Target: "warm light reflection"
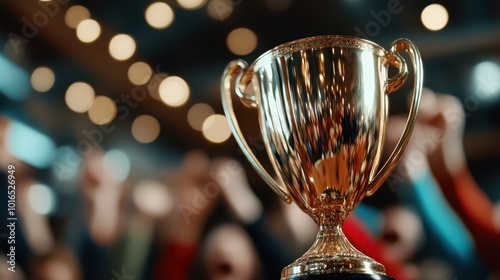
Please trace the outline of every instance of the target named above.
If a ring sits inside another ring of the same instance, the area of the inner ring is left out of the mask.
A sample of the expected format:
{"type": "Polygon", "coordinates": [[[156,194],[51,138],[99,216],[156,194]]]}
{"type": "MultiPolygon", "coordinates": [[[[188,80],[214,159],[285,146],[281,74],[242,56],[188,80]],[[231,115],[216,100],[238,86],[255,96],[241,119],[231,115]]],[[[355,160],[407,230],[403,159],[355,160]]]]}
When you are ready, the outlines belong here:
{"type": "Polygon", "coordinates": [[[136,49],[136,45],[135,41],[131,36],[124,34],[118,34],[112,38],[109,44],[109,52],[113,58],[120,61],[129,59],[134,53],[136,49]]]}
{"type": "Polygon", "coordinates": [[[227,140],[231,135],[231,131],[229,127],[228,123],[224,115],[215,114],[208,117],[204,122],[202,128],[202,132],[205,138],[211,142],[216,143],[221,143],[227,140]]]}
{"type": "Polygon", "coordinates": [[[54,192],[48,186],[41,184],[34,184],[29,187],[28,192],[28,202],[33,211],[38,214],[42,215],[46,215],[51,213],[55,208],[55,202],[56,204],[54,192]]]}
{"type": "Polygon", "coordinates": [[[234,8],[232,3],[227,1],[228,0],[210,0],[210,1],[207,5],[207,11],[210,17],[216,20],[220,20],[221,21],[227,19],[232,13],[234,9],[234,8]]]}
{"type": "Polygon", "coordinates": [[[128,177],[131,167],[130,158],[122,151],[117,149],[113,149],[106,152],[103,158],[103,162],[104,168],[110,172],[119,182],[124,181],[128,177]]]}
{"type": "Polygon", "coordinates": [[[158,29],[163,29],[171,25],[174,19],[174,13],[171,7],[167,3],[161,2],[155,2],[148,6],[145,12],[145,18],[147,23],[152,27],[158,29]]]}
{"type": "Polygon", "coordinates": [[[210,116],[214,114],[214,111],[210,105],[203,103],[199,103],[194,105],[189,109],[187,117],[188,121],[188,122],[192,128],[196,130],[201,131],[203,126],[204,121],[210,116]]]}
{"type": "Polygon", "coordinates": [[[85,43],[90,43],[94,41],[100,36],[101,30],[100,26],[98,22],[92,19],[85,19],[78,24],[76,31],[77,36],[79,40],[85,43]]]}
{"type": "Polygon", "coordinates": [[[237,28],[230,32],[227,38],[226,42],[228,47],[231,52],[237,55],[245,55],[250,53],[256,49],[257,43],[257,37],[255,33],[251,30],[247,28],[237,28]]]}
{"type": "Polygon", "coordinates": [[[206,3],[206,0],[177,0],[178,4],[183,8],[185,9],[192,10],[200,8],[206,3]]]}
{"type": "Polygon", "coordinates": [[[177,76],[169,76],[162,81],[159,86],[159,92],[161,100],[166,104],[173,107],[177,107],[183,105],[188,99],[190,94],[190,90],[188,84],[181,78],[177,76]]]}
{"type": "Polygon", "coordinates": [[[129,67],[127,75],[130,82],[134,85],[143,85],[147,83],[151,78],[153,73],[152,69],[147,63],[138,61],[140,62],[136,62],[129,67]]]}
{"type": "Polygon", "coordinates": [[[46,92],[50,90],[54,84],[55,80],[55,76],[53,71],[50,68],[46,67],[40,67],[35,69],[32,73],[31,78],[31,82],[33,89],[34,89],[39,92],[46,92]]]}
{"type": "Polygon", "coordinates": [[[68,107],[73,111],[79,113],[83,113],[88,111],[92,104],[94,100],[95,93],[93,88],[89,84],[82,82],[76,82],[71,85],[68,88],[65,95],[65,101],[68,107]]]}
{"type": "Polygon", "coordinates": [[[90,18],[90,13],[88,9],[83,6],[79,5],[74,5],[67,10],[65,14],[65,22],[67,26],[73,29],[76,29],[77,27],[82,21],[90,18]]]}
{"type": "Polygon", "coordinates": [[[447,25],[449,18],[448,12],[445,7],[439,4],[432,4],[423,9],[421,16],[421,20],[424,26],[428,29],[433,31],[437,31],[443,29],[447,25]]]}
{"type": "Polygon", "coordinates": [[[95,124],[99,125],[103,125],[108,123],[112,121],[116,115],[117,110],[115,102],[109,98],[105,96],[97,96],[88,111],[89,119],[95,124]]]}
{"type": "Polygon", "coordinates": [[[165,185],[158,181],[150,179],[145,179],[138,182],[136,186],[134,187],[132,195],[132,199],[137,208],[143,212],[152,216],[161,216],[167,214],[174,206],[174,201],[171,194],[165,185]]]}
{"type": "Polygon", "coordinates": [[[135,119],[132,125],[131,131],[133,136],[138,142],[143,143],[150,143],[157,139],[160,133],[160,124],[157,119],[151,116],[147,115],[141,115],[135,119]]]}

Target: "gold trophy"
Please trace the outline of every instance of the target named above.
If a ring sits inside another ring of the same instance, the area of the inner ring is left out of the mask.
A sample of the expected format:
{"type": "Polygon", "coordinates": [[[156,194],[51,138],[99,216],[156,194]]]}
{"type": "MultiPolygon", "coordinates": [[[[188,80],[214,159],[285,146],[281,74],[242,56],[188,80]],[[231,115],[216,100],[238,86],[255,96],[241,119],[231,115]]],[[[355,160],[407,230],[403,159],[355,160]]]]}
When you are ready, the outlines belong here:
{"type": "Polygon", "coordinates": [[[370,41],[349,36],[318,36],[293,41],[273,48],[256,59],[250,66],[243,60],[235,60],[228,64],[221,78],[221,90],[223,107],[234,137],[242,150],[257,172],[279,197],[288,203],[294,202],[318,224],[319,232],[313,245],[304,255],[282,270],[281,279],[394,279],[386,275],[384,266],[359,251],[350,244],[342,231],[343,222],[365,196],[371,196],[382,185],[396,165],[410,138],[416,118],[422,89],[423,73],[421,58],[418,50],[409,39],[399,39],[394,41],[389,51],[370,41]],[[414,76],[413,94],[406,126],[398,143],[384,165],[379,169],[387,123],[389,102],[388,94],[397,90],[406,82],[408,71],[404,58],[399,54],[405,50],[412,60],[414,76]],[[234,92],[246,106],[258,109],[259,123],[268,156],[276,174],[276,180],[265,170],[248,145],[239,127],[234,111],[231,97],[234,92]],[[391,66],[399,71],[392,77],[387,77],[391,66]],[[254,93],[247,93],[246,88],[253,84],[254,93]]]}

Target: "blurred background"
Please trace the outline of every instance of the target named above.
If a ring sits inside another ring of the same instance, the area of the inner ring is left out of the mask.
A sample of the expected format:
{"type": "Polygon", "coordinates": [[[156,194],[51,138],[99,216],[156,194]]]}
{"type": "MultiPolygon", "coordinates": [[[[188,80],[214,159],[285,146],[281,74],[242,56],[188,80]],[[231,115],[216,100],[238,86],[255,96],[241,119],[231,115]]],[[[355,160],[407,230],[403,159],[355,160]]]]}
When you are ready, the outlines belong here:
{"type": "MultiPolygon", "coordinates": [[[[438,93],[446,93],[459,99],[465,113],[464,149],[470,172],[480,188],[493,204],[500,200],[500,145],[500,0],[423,1],[399,0],[378,1],[358,0],[323,1],[281,0],[186,0],[148,1],[2,0],[0,4],[0,114],[2,118],[2,172],[8,177],[8,163],[16,167],[18,224],[16,254],[19,271],[15,277],[37,278],[29,274],[44,260],[32,261],[54,250],[49,244],[61,244],[74,259],[72,267],[79,267],[82,279],[151,279],[163,243],[154,241],[162,224],[168,231],[181,226],[164,221],[175,213],[185,218],[200,209],[182,208],[182,201],[175,196],[174,177],[187,170],[196,170],[197,163],[186,160],[187,153],[196,149],[205,153],[199,161],[227,156],[243,164],[250,187],[270,220],[284,213],[277,198],[250,167],[232,137],[222,109],[220,97],[220,78],[225,66],[232,60],[239,58],[251,62],[268,49],[289,41],[309,36],[338,34],[362,37],[389,49],[391,42],[400,37],[410,38],[421,52],[424,64],[424,85],[438,93]],[[101,223],[120,230],[108,239],[96,238],[92,229],[93,219],[98,220],[100,210],[110,219],[101,223]],[[149,232],[140,238],[130,233],[134,229],[149,232]],[[115,185],[123,190],[106,190],[106,185],[115,185]]],[[[266,157],[259,135],[256,111],[235,103],[239,118],[251,145],[262,159],[266,157]]],[[[384,185],[380,192],[366,200],[367,211],[378,217],[397,200],[390,187],[384,185]]],[[[229,220],[229,214],[216,205],[206,218],[197,240],[203,240],[209,230],[220,222],[229,220]]],[[[390,114],[406,113],[410,84],[391,96],[390,114]]],[[[445,258],[436,257],[439,261],[434,276],[456,277],[457,273],[445,258]]],[[[429,251],[421,249],[408,261],[419,267],[429,251]]],[[[192,270],[203,271],[203,258],[197,252],[192,270]]],[[[271,233],[281,241],[287,240],[269,225],[271,233]]],[[[0,244],[6,255],[10,252],[6,238],[0,244]]],[[[10,231],[3,226],[0,237],[8,237],[10,231]]],[[[374,237],[379,233],[381,226],[371,226],[374,237]]],[[[283,242],[285,247],[295,248],[295,244],[283,242]]],[[[494,277],[490,270],[485,268],[487,277],[494,277]]],[[[291,259],[301,255],[293,252],[291,259]]],[[[177,279],[167,276],[157,279],[177,279]]]]}

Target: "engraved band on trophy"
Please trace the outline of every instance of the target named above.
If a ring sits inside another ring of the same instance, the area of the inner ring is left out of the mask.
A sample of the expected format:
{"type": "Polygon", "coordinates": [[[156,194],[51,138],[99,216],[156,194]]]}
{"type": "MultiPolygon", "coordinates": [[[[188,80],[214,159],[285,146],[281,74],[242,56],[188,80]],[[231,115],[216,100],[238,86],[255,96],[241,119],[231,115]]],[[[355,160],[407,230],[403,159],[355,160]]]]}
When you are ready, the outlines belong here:
{"type": "Polygon", "coordinates": [[[294,202],[318,224],[319,232],[313,245],[304,255],[282,270],[281,280],[303,279],[394,279],[385,275],[384,266],[360,252],[352,246],[342,232],[342,225],[348,214],[354,210],[364,197],[374,194],[395,167],[410,138],[416,118],[422,89],[423,73],[421,58],[418,50],[410,40],[402,38],[394,41],[389,51],[370,41],[349,36],[318,36],[293,41],[276,47],[266,52],[249,65],[244,60],[235,60],[228,64],[221,78],[221,90],[223,107],[234,137],[242,150],[257,172],[279,197],[288,203],[294,202]],[[407,65],[400,51],[406,51],[412,60],[414,76],[413,94],[406,126],[399,141],[384,165],[379,169],[388,116],[388,94],[397,90],[405,83],[408,76],[407,65]],[[235,93],[245,105],[257,109],[261,132],[270,161],[277,176],[276,180],[265,170],[248,145],[239,127],[234,111],[231,97],[235,93]],[[389,77],[389,66],[399,70],[393,77],[389,77]],[[249,94],[244,90],[252,83],[255,93],[249,94]]]}

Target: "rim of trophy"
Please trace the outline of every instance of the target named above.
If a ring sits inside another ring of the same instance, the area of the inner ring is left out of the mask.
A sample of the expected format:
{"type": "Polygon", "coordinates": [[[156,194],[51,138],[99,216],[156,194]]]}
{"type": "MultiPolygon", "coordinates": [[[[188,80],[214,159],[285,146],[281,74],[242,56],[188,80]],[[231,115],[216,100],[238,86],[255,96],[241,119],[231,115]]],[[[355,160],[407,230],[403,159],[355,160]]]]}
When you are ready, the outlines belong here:
{"type": "Polygon", "coordinates": [[[258,69],[265,65],[270,61],[283,56],[304,50],[326,47],[339,47],[360,49],[369,51],[381,57],[385,56],[387,52],[385,48],[369,40],[352,36],[344,35],[318,35],[295,40],[284,43],[270,49],[262,54],[250,65],[249,69],[258,69]]]}

